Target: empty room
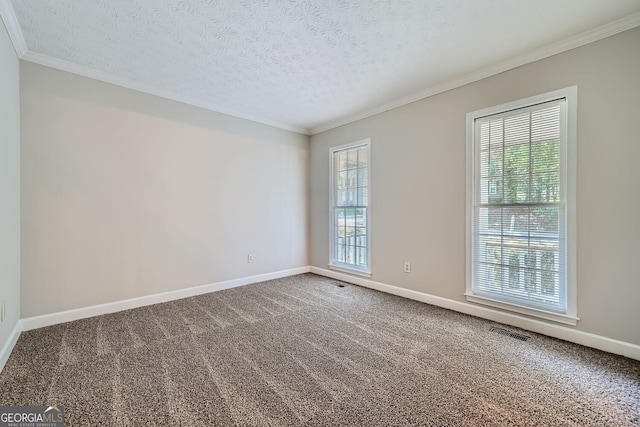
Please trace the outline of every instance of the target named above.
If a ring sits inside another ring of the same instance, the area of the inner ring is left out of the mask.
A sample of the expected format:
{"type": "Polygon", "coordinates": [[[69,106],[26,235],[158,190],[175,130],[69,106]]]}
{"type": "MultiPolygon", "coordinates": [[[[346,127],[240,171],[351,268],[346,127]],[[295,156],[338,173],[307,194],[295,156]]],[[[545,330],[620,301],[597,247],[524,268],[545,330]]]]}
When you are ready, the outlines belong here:
{"type": "Polygon", "coordinates": [[[640,27],[640,3],[636,0],[302,0],[210,1],[182,0],[0,0],[0,426],[640,426],[640,171],[640,27]]]}

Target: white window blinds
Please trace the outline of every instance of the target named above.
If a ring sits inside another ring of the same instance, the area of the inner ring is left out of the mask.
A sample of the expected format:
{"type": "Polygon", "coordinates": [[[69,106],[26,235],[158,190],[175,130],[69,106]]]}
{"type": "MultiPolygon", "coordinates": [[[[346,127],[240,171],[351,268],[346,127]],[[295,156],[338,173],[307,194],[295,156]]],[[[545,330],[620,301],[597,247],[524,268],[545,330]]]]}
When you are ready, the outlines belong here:
{"type": "Polygon", "coordinates": [[[565,314],[567,307],[566,284],[566,101],[565,98],[476,118],[473,125],[474,138],[473,220],[472,251],[472,282],[473,294],[512,304],[565,314]]]}

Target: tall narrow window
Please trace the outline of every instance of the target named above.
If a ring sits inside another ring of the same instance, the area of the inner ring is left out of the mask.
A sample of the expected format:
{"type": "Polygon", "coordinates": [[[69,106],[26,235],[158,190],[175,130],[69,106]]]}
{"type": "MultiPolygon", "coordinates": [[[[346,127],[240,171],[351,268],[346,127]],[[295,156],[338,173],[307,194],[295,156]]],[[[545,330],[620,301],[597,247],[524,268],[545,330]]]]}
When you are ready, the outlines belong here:
{"type": "Polygon", "coordinates": [[[467,298],[474,301],[575,325],[576,318],[573,255],[574,203],[574,151],[575,126],[570,126],[569,114],[575,107],[575,87],[470,114],[467,118],[470,148],[469,159],[470,197],[469,252],[467,298]]]}
{"type": "Polygon", "coordinates": [[[370,157],[370,140],[365,140],[331,149],[331,223],[330,268],[344,269],[352,272],[368,274],[370,270],[369,229],[369,179],[370,157]]]}

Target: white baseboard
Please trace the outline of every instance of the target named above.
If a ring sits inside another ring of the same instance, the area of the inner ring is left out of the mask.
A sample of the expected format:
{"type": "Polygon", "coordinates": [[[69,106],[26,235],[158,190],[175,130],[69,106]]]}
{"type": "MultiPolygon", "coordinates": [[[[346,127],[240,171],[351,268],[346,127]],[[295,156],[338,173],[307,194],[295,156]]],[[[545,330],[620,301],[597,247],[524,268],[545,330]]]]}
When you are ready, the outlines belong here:
{"type": "Polygon", "coordinates": [[[13,330],[9,336],[6,342],[0,351],[0,371],[1,373],[5,365],[8,360],[11,353],[20,336],[22,329],[21,321],[18,320],[13,330]]]}
{"type": "Polygon", "coordinates": [[[578,330],[569,327],[551,323],[468,303],[453,300],[390,285],[351,275],[312,266],[309,270],[313,273],[384,292],[448,309],[516,327],[612,353],[622,355],[640,361],[640,345],[634,344],[578,330]]]}
{"type": "Polygon", "coordinates": [[[22,319],[22,330],[26,331],[85,318],[121,311],[184,298],[265,281],[310,272],[310,266],[306,266],[297,268],[257,275],[226,281],[156,294],[124,300],[77,309],[31,317],[22,319]]]}
{"type": "Polygon", "coordinates": [[[516,327],[616,354],[622,355],[640,361],[640,345],[630,343],[562,326],[501,311],[398,287],[356,276],[316,267],[305,266],[297,268],[242,278],[120,301],[67,311],[26,318],[18,322],[11,335],[0,352],[0,370],[2,369],[20,335],[20,332],[94,316],[180,299],[212,292],[309,272],[399,296],[516,327]]]}

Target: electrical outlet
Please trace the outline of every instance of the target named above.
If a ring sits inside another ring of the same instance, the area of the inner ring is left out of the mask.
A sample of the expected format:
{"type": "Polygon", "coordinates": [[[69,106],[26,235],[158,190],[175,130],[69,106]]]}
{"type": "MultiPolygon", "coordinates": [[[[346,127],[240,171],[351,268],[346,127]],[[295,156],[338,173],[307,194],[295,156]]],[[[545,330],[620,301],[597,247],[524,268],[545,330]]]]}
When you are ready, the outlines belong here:
{"type": "Polygon", "coordinates": [[[249,263],[253,263],[254,261],[254,255],[250,253],[247,258],[248,262],[249,263]]]}
{"type": "Polygon", "coordinates": [[[404,272],[406,273],[410,273],[411,271],[411,266],[410,262],[406,262],[405,260],[404,265],[404,272]]]}

